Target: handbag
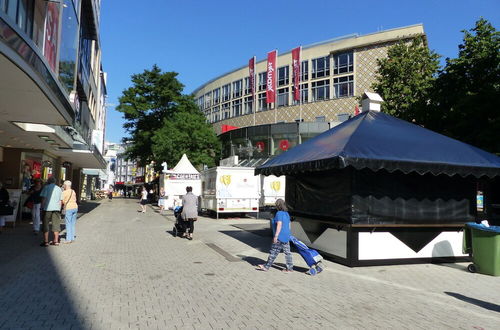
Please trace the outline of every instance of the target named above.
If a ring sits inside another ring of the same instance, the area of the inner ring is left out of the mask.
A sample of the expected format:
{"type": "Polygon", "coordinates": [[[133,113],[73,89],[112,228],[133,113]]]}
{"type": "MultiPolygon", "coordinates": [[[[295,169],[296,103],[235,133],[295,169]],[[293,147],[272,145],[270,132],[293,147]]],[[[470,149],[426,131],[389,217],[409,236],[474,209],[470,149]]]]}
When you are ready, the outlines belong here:
{"type": "Polygon", "coordinates": [[[10,206],[12,205],[5,204],[0,206],[0,215],[3,216],[8,216],[13,215],[14,211],[14,207],[10,206]]]}
{"type": "Polygon", "coordinates": [[[63,203],[63,205],[62,205],[60,213],[62,217],[65,216],[66,210],[66,206],[67,204],[71,199],[73,192],[73,190],[71,190],[71,192],[70,196],[66,202],[67,203],[63,203]]]}

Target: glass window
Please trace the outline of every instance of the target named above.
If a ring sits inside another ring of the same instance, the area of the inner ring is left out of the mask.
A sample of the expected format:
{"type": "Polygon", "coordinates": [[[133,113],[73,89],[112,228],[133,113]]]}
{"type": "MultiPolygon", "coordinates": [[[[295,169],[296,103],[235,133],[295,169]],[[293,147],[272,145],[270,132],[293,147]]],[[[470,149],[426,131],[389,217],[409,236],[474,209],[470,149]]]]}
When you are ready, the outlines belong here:
{"type": "Polygon", "coordinates": [[[42,46],[43,48],[44,36],[45,16],[47,3],[44,1],[36,1],[34,8],[34,20],[33,18],[34,25],[33,29],[32,38],[35,43],[41,50],[42,46]]]}
{"type": "Polygon", "coordinates": [[[212,115],[212,122],[218,122],[220,119],[220,113],[219,106],[217,106],[213,108],[212,115]]]}
{"type": "Polygon", "coordinates": [[[245,98],[244,108],[244,112],[245,114],[249,114],[253,113],[253,98],[250,96],[245,98]]]}
{"type": "Polygon", "coordinates": [[[211,92],[209,92],[204,95],[204,106],[205,108],[209,108],[211,105],[211,92]]]}
{"type": "Polygon", "coordinates": [[[278,100],[277,105],[278,107],[287,106],[289,105],[289,88],[281,88],[283,89],[278,89],[278,100]]]}
{"type": "Polygon", "coordinates": [[[245,77],[244,80],[245,88],[244,92],[245,94],[249,94],[251,93],[250,84],[250,77],[245,77]]]}
{"type": "Polygon", "coordinates": [[[330,81],[328,80],[324,80],[320,81],[314,82],[312,84],[312,99],[313,103],[315,101],[326,100],[330,98],[330,81]]]}
{"type": "Polygon", "coordinates": [[[198,106],[200,110],[203,110],[204,98],[203,96],[202,96],[198,98],[197,103],[198,106]]]}
{"type": "Polygon", "coordinates": [[[258,96],[258,110],[261,111],[267,110],[267,104],[266,93],[260,93],[258,96]]]}
{"type": "Polygon", "coordinates": [[[242,93],[242,81],[241,79],[234,82],[233,83],[233,98],[236,98],[241,97],[242,93]]]}
{"type": "Polygon", "coordinates": [[[258,74],[259,79],[259,86],[258,90],[261,91],[266,90],[267,83],[266,76],[266,72],[262,72],[258,74]]]}
{"type": "Polygon", "coordinates": [[[276,134],[276,133],[272,135],[273,144],[274,148],[273,147],[272,153],[273,155],[277,155],[281,154],[294,147],[298,144],[298,135],[295,131],[295,133],[286,133],[276,134]]]}
{"type": "Polygon", "coordinates": [[[74,8],[73,1],[69,0],[65,0],[62,10],[62,19],[61,38],[59,58],[59,79],[69,92],[74,89],[76,60],[77,58],[78,32],[78,23],[75,9],[74,8]]]}
{"type": "Polygon", "coordinates": [[[237,100],[233,101],[232,117],[237,117],[241,115],[242,113],[241,114],[242,107],[242,103],[241,99],[239,100],[237,100]]]}
{"type": "Polygon", "coordinates": [[[278,69],[278,86],[282,86],[290,84],[289,83],[289,66],[284,66],[279,68],[278,69]]]}
{"type": "Polygon", "coordinates": [[[312,60],[312,79],[316,78],[323,77],[330,75],[330,60],[329,56],[324,56],[326,57],[317,58],[312,60]]]}
{"type": "Polygon", "coordinates": [[[306,60],[301,62],[301,81],[307,81],[308,79],[308,61],[306,60]]]}
{"type": "Polygon", "coordinates": [[[19,0],[8,0],[7,3],[7,9],[6,11],[8,16],[14,21],[16,21],[17,16],[17,12],[18,4],[19,0]]]}
{"type": "Polygon", "coordinates": [[[0,11],[5,12],[7,12],[7,0],[0,0],[0,11]]]}
{"type": "Polygon", "coordinates": [[[222,87],[222,97],[223,101],[228,101],[230,98],[231,85],[229,84],[227,84],[222,87]]]}
{"type": "Polygon", "coordinates": [[[28,0],[18,0],[17,17],[17,23],[20,29],[26,33],[30,38],[32,37],[33,17],[33,2],[28,0]]]}
{"type": "Polygon", "coordinates": [[[213,90],[213,104],[218,104],[220,101],[220,88],[218,88],[213,90]]]}
{"type": "Polygon", "coordinates": [[[354,80],[352,75],[349,76],[347,76],[338,78],[334,78],[334,90],[335,96],[336,98],[354,96],[353,83],[354,80]]]}
{"type": "Polygon", "coordinates": [[[230,104],[229,102],[227,103],[222,104],[222,118],[220,119],[228,119],[230,114],[230,104]]]}
{"type": "Polygon", "coordinates": [[[334,56],[334,74],[338,74],[347,73],[353,72],[353,54],[351,51],[350,53],[346,53],[337,55],[334,56]]]}

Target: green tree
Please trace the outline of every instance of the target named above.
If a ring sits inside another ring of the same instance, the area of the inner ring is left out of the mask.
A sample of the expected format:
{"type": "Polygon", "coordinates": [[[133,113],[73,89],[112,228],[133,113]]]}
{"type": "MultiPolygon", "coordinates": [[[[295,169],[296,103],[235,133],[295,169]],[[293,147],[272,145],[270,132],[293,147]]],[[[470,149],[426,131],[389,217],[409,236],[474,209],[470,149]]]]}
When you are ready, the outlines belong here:
{"type": "Polygon", "coordinates": [[[409,121],[417,121],[420,125],[425,117],[422,113],[426,110],[429,99],[439,66],[439,55],[428,49],[426,42],[424,37],[418,37],[408,42],[400,42],[388,48],[388,56],[377,60],[378,67],[377,74],[377,82],[371,86],[385,101],[382,105],[382,111],[390,114],[396,117],[409,121]]]}
{"type": "Polygon", "coordinates": [[[500,34],[486,19],[480,18],[470,31],[464,30],[463,43],[459,45],[459,56],[454,59],[446,59],[446,64],[437,81],[435,95],[435,102],[436,112],[441,115],[441,126],[436,126],[436,129],[440,130],[445,134],[484,149],[491,152],[500,153],[500,110],[498,103],[500,96],[500,34]]]}
{"type": "Polygon", "coordinates": [[[123,91],[123,95],[119,99],[117,110],[123,113],[126,121],[124,127],[131,137],[124,138],[124,142],[128,142],[126,153],[127,157],[138,161],[142,166],[153,161],[158,165],[165,161],[171,164],[176,163],[185,152],[194,166],[205,164],[209,166],[213,166],[220,153],[220,144],[214,131],[196,105],[192,97],[182,94],[184,86],[177,79],[177,72],[164,72],[155,64],[152,69],[132,76],[132,82],[133,86],[123,91]]]}
{"type": "Polygon", "coordinates": [[[207,123],[205,118],[199,110],[191,96],[185,96],[179,104],[178,109],[171,120],[165,118],[163,127],[156,131],[152,138],[153,144],[152,149],[156,159],[166,159],[170,163],[177,163],[185,152],[194,166],[205,164],[210,167],[216,165],[215,161],[220,155],[220,143],[211,126],[207,123]]]}
{"type": "Polygon", "coordinates": [[[125,122],[124,126],[126,132],[130,134],[130,138],[124,138],[124,142],[129,142],[126,152],[128,158],[137,160],[141,166],[155,159],[152,150],[152,138],[155,132],[164,125],[164,120],[172,118],[177,109],[178,103],[182,98],[182,91],[184,87],[176,78],[178,74],[174,72],[164,72],[155,64],[151,70],[146,70],[140,74],[134,74],[131,78],[133,86],[123,91],[122,95],[119,99],[119,104],[116,109],[124,114],[125,122]]]}

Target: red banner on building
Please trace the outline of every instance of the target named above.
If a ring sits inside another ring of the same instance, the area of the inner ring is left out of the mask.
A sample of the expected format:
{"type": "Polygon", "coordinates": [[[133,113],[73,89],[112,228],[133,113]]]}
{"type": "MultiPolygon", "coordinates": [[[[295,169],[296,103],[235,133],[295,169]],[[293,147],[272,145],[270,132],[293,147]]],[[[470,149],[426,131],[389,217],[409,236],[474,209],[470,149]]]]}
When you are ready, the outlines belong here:
{"type": "Polygon", "coordinates": [[[275,103],[276,93],[276,73],[277,51],[275,50],[268,53],[267,64],[267,74],[266,79],[267,83],[266,94],[267,104],[271,103],[275,103]]]}
{"type": "Polygon", "coordinates": [[[56,71],[57,53],[58,40],[59,14],[59,3],[53,2],[47,2],[47,11],[45,25],[44,48],[44,55],[48,62],[51,68],[54,72],[56,71]]]}
{"type": "Polygon", "coordinates": [[[250,85],[249,87],[251,91],[252,97],[254,97],[255,89],[255,56],[249,60],[248,68],[249,66],[249,81],[250,85]]]}
{"type": "Polygon", "coordinates": [[[292,50],[292,63],[294,86],[294,91],[293,98],[296,102],[300,100],[300,82],[301,68],[300,55],[301,51],[301,47],[298,47],[292,50]]]}

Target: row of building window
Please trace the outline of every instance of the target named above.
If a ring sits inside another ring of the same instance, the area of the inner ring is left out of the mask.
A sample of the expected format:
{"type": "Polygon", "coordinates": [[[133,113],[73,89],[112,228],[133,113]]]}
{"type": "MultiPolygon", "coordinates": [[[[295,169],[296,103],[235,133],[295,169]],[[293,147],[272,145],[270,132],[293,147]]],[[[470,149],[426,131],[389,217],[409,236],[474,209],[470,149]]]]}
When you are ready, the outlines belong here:
{"type": "MultiPolygon", "coordinates": [[[[307,83],[300,85],[301,102],[304,103],[321,101],[335,98],[350,97],[354,96],[354,76],[350,75],[336,78],[333,78],[333,98],[330,94],[330,88],[331,80],[329,79],[311,82],[311,95],[309,95],[309,84],[307,83]]],[[[242,99],[238,99],[231,102],[226,102],[203,111],[206,117],[208,122],[214,122],[253,113],[254,109],[253,98],[249,96],[242,99]]],[[[293,88],[286,87],[278,89],[276,106],[279,108],[291,105],[290,101],[293,88]]],[[[264,111],[269,110],[266,98],[266,92],[257,93],[257,111],[264,111]]],[[[293,101],[294,105],[299,103],[297,101],[293,101]]]]}
{"type": "MultiPolygon", "coordinates": [[[[247,95],[251,93],[250,82],[250,77],[245,78],[227,84],[213,90],[198,98],[198,105],[202,110],[209,108],[214,105],[247,95]]],[[[354,72],[353,53],[349,52],[332,56],[327,56],[314,59],[311,60],[311,79],[318,79],[330,76],[331,58],[333,61],[333,74],[338,75],[350,73],[354,72]]],[[[278,68],[277,73],[277,83],[278,87],[288,86],[293,81],[293,74],[290,80],[290,66],[286,65],[278,68]]],[[[267,82],[266,72],[260,72],[257,76],[256,88],[258,92],[265,91],[267,82]]],[[[307,60],[301,62],[301,82],[309,80],[309,61],[307,60]]],[[[313,85],[317,82],[312,82],[313,85]]]]}

